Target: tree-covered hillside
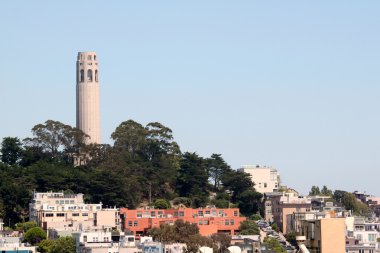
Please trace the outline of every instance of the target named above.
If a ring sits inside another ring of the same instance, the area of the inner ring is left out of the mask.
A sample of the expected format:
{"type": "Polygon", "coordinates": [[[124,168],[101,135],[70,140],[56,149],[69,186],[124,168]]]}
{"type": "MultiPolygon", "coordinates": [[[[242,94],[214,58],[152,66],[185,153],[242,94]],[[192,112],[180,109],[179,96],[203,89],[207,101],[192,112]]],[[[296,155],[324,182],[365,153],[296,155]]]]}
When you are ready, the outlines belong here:
{"type": "Polygon", "coordinates": [[[207,158],[202,157],[195,153],[187,152],[181,152],[179,145],[174,141],[171,129],[157,122],[150,123],[144,126],[134,121],[130,120],[121,123],[111,135],[115,145],[102,144],[98,145],[85,145],[84,139],[88,137],[80,130],[56,121],[49,120],[32,128],[32,137],[21,140],[16,137],[7,137],[2,140],[0,153],[1,157],[0,170],[0,215],[7,225],[28,219],[28,204],[31,199],[33,189],[40,192],[49,191],[63,191],[78,193],[84,193],[87,202],[101,202],[106,206],[113,206],[134,208],[158,199],[162,199],[195,207],[199,207],[214,203],[218,207],[238,206],[243,214],[248,215],[257,212],[260,205],[261,194],[255,191],[249,176],[245,173],[232,170],[219,153],[207,158]],[[83,163],[79,166],[74,166],[73,163],[83,163]]]}

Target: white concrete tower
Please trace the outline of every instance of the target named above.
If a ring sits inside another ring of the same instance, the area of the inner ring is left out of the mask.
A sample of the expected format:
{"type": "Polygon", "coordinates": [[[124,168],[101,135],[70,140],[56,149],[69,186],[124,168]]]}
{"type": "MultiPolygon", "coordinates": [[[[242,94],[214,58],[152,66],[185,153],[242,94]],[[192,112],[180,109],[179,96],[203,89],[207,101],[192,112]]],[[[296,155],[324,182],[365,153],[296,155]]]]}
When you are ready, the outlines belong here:
{"type": "Polygon", "coordinates": [[[76,65],[77,80],[76,91],[76,122],[77,128],[81,129],[85,133],[91,137],[85,141],[87,144],[92,143],[100,144],[100,112],[99,91],[98,64],[96,52],[79,52],[78,55],[76,65]]]}

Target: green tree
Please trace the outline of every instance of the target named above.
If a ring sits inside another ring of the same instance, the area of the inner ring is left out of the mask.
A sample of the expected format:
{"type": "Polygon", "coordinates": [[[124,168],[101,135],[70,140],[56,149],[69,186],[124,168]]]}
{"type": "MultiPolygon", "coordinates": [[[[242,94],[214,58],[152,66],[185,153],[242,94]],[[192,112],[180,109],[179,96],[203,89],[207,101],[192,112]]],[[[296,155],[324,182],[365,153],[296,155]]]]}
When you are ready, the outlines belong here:
{"type": "Polygon", "coordinates": [[[188,197],[192,199],[192,205],[195,207],[205,206],[208,201],[208,177],[206,169],[206,165],[204,159],[200,157],[195,153],[189,153],[184,153],[180,162],[180,168],[179,170],[176,184],[179,195],[184,197],[188,197]]]}
{"type": "Polygon", "coordinates": [[[232,202],[236,202],[237,196],[243,193],[244,191],[249,190],[253,190],[254,185],[251,179],[249,174],[242,171],[236,171],[232,170],[227,173],[223,174],[222,178],[221,178],[224,188],[232,193],[232,202]]]}
{"type": "Polygon", "coordinates": [[[271,227],[274,231],[279,232],[280,230],[278,225],[276,224],[278,223],[274,223],[270,225],[272,226],[271,227]]]}
{"type": "Polygon", "coordinates": [[[313,185],[311,188],[311,189],[309,193],[310,196],[314,196],[319,195],[321,194],[320,190],[318,186],[313,185]]]}
{"type": "Polygon", "coordinates": [[[76,251],[75,239],[74,238],[70,236],[65,236],[67,237],[61,237],[54,241],[53,245],[51,246],[50,251],[49,253],[75,253],[76,251]]]}
{"type": "Polygon", "coordinates": [[[30,222],[18,223],[16,225],[16,230],[20,231],[24,231],[25,232],[32,228],[37,227],[37,223],[34,221],[28,221],[30,222]]]}
{"type": "Polygon", "coordinates": [[[255,221],[262,220],[263,219],[260,214],[254,214],[250,216],[249,219],[255,221]]]}
{"type": "Polygon", "coordinates": [[[198,253],[200,247],[204,246],[213,248],[214,245],[213,244],[212,239],[208,237],[202,236],[200,234],[190,235],[186,243],[187,249],[186,248],[186,253],[198,253]]]}
{"type": "Polygon", "coordinates": [[[240,211],[243,215],[249,216],[260,211],[261,201],[261,200],[263,196],[261,193],[257,192],[253,189],[251,189],[243,192],[236,196],[236,203],[238,204],[240,211]]]}
{"type": "Polygon", "coordinates": [[[227,248],[230,246],[231,242],[231,238],[229,235],[222,233],[216,233],[218,234],[214,234],[210,237],[213,243],[214,252],[227,252],[227,248]]]}
{"type": "Polygon", "coordinates": [[[42,228],[38,227],[34,227],[32,228],[31,228],[25,233],[24,238],[26,241],[32,245],[35,245],[39,243],[43,240],[46,239],[46,234],[42,228]]]}
{"type": "Polygon", "coordinates": [[[61,159],[63,158],[72,164],[74,156],[79,156],[81,152],[81,148],[85,147],[85,140],[90,137],[85,134],[79,129],[64,124],[58,121],[48,120],[43,124],[38,124],[32,128],[33,138],[28,138],[24,139],[26,146],[34,147],[38,147],[42,149],[45,153],[50,155],[51,158],[56,159],[61,159]]]}
{"type": "Polygon", "coordinates": [[[17,163],[20,159],[22,154],[22,144],[18,137],[5,137],[2,142],[0,151],[1,155],[1,161],[9,165],[13,165],[17,163]]]}
{"type": "Polygon", "coordinates": [[[52,246],[53,246],[55,241],[54,240],[46,239],[44,240],[42,240],[38,245],[38,249],[40,253],[50,253],[51,251],[52,246]]]}
{"type": "Polygon", "coordinates": [[[286,240],[291,244],[294,246],[297,246],[297,242],[296,239],[297,233],[294,231],[289,231],[286,235],[286,240]]]}
{"type": "Polygon", "coordinates": [[[155,199],[154,206],[157,209],[166,209],[170,208],[170,204],[169,201],[168,201],[165,199],[157,199],[156,201],[155,199]]]}
{"type": "Polygon", "coordinates": [[[150,196],[157,198],[164,198],[171,199],[175,197],[175,185],[177,172],[179,167],[180,153],[179,145],[173,140],[172,131],[158,122],[149,123],[146,127],[132,120],[128,120],[119,125],[111,136],[115,143],[110,156],[102,166],[107,167],[111,170],[115,170],[119,174],[128,177],[133,176],[138,177],[142,185],[149,185],[148,190],[142,194],[146,199],[150,196]]]}
{"type": "Polygon", "coordinates": [[[186,197],[175,197],[177,198],[173,199],[173,204],[175,205],[179,205],[181,204],[187,207],[191,207],[192,203],[191,204],[191,199],[186,197]]]}
{"type": "Polygon", "coordinates": [[[325,184],[321,190],[321,195],[326,196],[333,196],[333,194],[332,190],[328,189],[326,185],[325,184]]]}
{"type": "Polygon", "coordinates": [[[255,221],[251,220],[248,220],[241,222],[239,227],[240,233],[240,234],[245,235],[258,235],[260,234],[260,230],[258,226],[255,221]]]}
{"type": "Polygon", "coordinates": [[[156,240],[165,243],[174,243],[172,242],[186,243],[187,247],[187,252],[191,252],[196,253],[200,246],[207,246],[212,247],[213,245],[211,238],[204,237],[199,234],[199,229],[197,224],[193,224],[188,222],[184,222],[183,220],[176,220],[174,224],[175,225],[163,224],[158,228],[153,228],[148,231],[148,234],[152,236],[156,240]]]}
{"type": "Polygon", "coordinates": [[[365,216],[369,215],[370,211],[370,210],[368,206],[357,199],[356,198],[354,194],[345,191],[339,190],[335,190],[333,195],[333,199],[340,204],[347,210],[351,210],[352,211],[354,215],[358,215],[365,216]]]}
{"type": "Polygon", "coordinates": [[[266,237],[264,240],[264,242],[266,245],[277,253],[285,253],[287,252],[275,238],[266,237]]]}
{"type": "Polygon", "coordinates": [[[210,158],[206,159],[206,161],[208,169],[208,173],[211,180],[212,180],[214,189],[217,190],[221,187],[221,179],[223,175],[231,170],[229,166],[224,160],[221,155],[222,154],[212,154],[210,158]]]}

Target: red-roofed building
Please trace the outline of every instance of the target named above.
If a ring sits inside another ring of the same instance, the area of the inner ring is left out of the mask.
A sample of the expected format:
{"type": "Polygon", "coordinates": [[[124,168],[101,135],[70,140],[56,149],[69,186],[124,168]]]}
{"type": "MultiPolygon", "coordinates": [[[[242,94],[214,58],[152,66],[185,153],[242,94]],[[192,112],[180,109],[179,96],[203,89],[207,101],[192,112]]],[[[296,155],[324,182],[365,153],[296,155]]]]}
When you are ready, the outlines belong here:
{"type": "Polygon", "coordinates": [[[162,224],[173,224],[176,220],[181,219],[185,222],[188,222],[197,224],[201,235],[205,236],[217,233],[226,233],[232,235],[236,234],[239,230],[240,222],[245,221],[246,217],[240,217],[240,213],[238,208],[228,208],[224,209],[212,208],[201,208],[195,209],[191,208],[169,209],[136,209],[132,210],[125,208],[121,208],[120,213],[123,217],[124,221],[124,229],[132,232],[137,237],[145,234],[150,228],[158,227],[162,224]]]}

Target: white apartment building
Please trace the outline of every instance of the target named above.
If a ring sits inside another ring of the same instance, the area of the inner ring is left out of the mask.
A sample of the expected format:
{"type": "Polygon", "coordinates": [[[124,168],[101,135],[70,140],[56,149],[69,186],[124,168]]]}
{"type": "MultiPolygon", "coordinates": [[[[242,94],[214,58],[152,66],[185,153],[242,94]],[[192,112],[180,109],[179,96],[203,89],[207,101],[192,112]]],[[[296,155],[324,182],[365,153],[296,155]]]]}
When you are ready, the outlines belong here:
{"type": "Polygon", "coordinates": [[[256,191],[262,193],[262,194],[270,192],[274,192],[278,190],[280,185],[279,178],[280,175],[277,169],[271,167],[256,165],[243,165],[239,170],[244,172],[250,174],[252,181],[254,182],[256,191]]]}
{"type": "Polygon", "coordinates": [[[1,218],[0,221],[0,252],[5,253],[12,253],[16,252],[21,253],[36,253],[36,247],[34,246],[27,246],[24,244],[19,236],[12,236],[10,233],[3,231],[3,226],[4,224],[1,218]]]}
{"type": "Polygon", "coordinates": [[[113,236],[112,232],[98,231],[93,232],[77,232],[72,234],[76,242],[77,253],[140,253],[143,251],[136,246],[135,239],[133,235],[126,235],[122,232],[118,232],[117,236],[113,236]]]}
{"type": "Polygon", "coordinates": [[[59,235],[59,231],[92,231],[103,230],[107,228],[113,228],[120,229],[120,214],[118,208],[103,208],[102,203],[96,204],[85,204],[83,198],[83,194],[65,194],[62,192],[53,192],[39,193],[35,192],[33,195],[33,199],[29,206],[30,216],[30,220],[35,222],[45,230],[56,230],[59,235]]]}

